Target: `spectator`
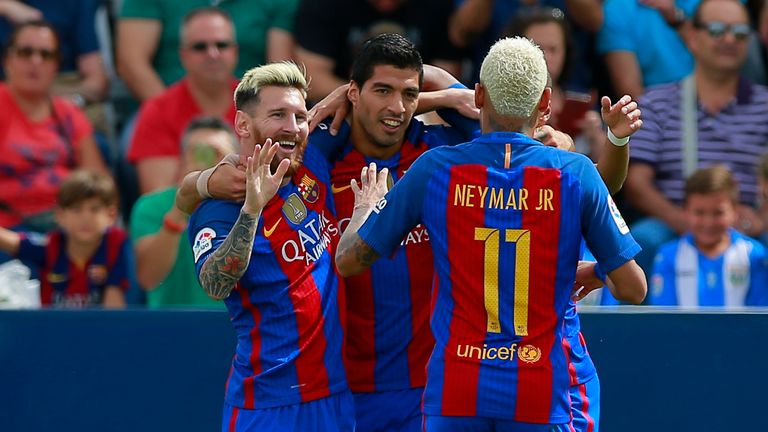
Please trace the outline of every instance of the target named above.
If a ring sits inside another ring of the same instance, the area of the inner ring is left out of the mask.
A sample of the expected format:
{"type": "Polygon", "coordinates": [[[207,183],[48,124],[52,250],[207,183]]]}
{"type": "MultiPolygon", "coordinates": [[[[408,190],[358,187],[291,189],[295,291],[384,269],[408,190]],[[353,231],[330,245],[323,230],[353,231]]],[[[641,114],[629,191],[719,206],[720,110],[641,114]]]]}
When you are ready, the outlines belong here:
{"type": "Polygon", "coordinates": [[[603,55],[616,94],[629,94],[636,98],[643,94],[646,88],[653,85],[668,83],[682,79],[693,70],[694,61],[678,31],[682,31],[686,23],[685,16],[690,16],[700,0],[607,0],[604,4],[604,16],[605,22],[598,35],[598,52],[603,55]]]}
{"type": "Polygon", "coordinates": [[[693,16],[693,28],[690,34],[690,48],[696,60],[694,74],[685,80],[653,88],[640,101],[644,114],[644,127],[634,136],[625,196],[631,204],[647,216],[635,222],[632,232],[643,248],[637,259],[642,268],[650,270],[658,246],[685,232],[686,224],[682,208],[685,177],[696,170],[717,163],[724,163],[734,174],[741,190],[737,212],[739,217],[736,227],[752,237],[762,233],[762,223],[755,210],[758,187],[757,172],[759,158],[768,148],[768,89],[745,80],[738,74],[746,55],[746,37],[749,33],[748,19],[744,6],[736,0],[704,0],[693,16]]]}
{"type": "Polygon", "coordinates": [[[7,41],[13,26],[30,20],[45,19],[53,25],[60,39],[60,61],[58,74],[54,86],[54,93],[69,99],[81,108],[85,108],[90,120],[103,131],[107,131],[104,107],[99,104],[107,98],[109,83],[108,75],[104,65],[95,28],[95,17],[99,2],[95,0],[27,0],[23,2],[16,0],[5,0],[0,3],[0,40],[7,41]]]}
{"type": "Polygon", "coordinates": [[[178,31],[182,24],[182,17],[193,9],[216,4],[233,18],[235,28],[239,30],[237,41],[241,51],[240,61],[236,69],[238,77],[251,67],[268,62],[287,60],[293,56],[293,22],[298,0],[231,0],[220,2],[213,2],[205,0],[124,0],[117,26],[117,66],[119,74],[136,97],[143,101],[159,94],[169,85],[185,76],[185,69],[179,61],[179,48],[184,42],[178,31]]]}
{"type": "Polygon", "coordinates": [[[460,76],[460,51],[448,41],[447,30],[449,16],[452,8],[452,0],[303,0],[300,4],[296,16],[295,35],[297,43],[297,60],[305,65],[312,80],[308,99],[317,102],[339,86],[348,82],[352,62],[363,42],[373,36],[384,33],[397,33],[414,42],[426,62],[446,70],[455,76],[460,76]]]}
{"type": "Polygon", "coordinates": [[[687,228],[687,234],[662,246],[654,262],[650,303],[654,305],[677,305],[686,307],[709,306],[768,306],[768,271],[765,247],[758,242],[737,232],[732,228],[737,217],[738,187],[728,168],[722,165],[716,165],[695,172],[686,182],[683,212],[687,228]]]}
{"type": "Polygon", "coordinates": [[[113,225],[116,219],[118,198],[115,184],[110,176],[90,171],[73,171],[62,184],[58,194],[58,206],[55,214],[58,228],[47,234],[43,241],[27,233],[19,233],[0,227],[0,249],[4,252],[13,255],[40,272],[41,290],[41,304],[68,307],[102,306],[112,308],[123,307],[125,303],[125,292],[128,288],[132,259],[130,244],[125,233],[113,225]]]}
{"type": "Polygon", "coordinates": [[[455,8],[450,20],[449,33],[450,39],[457,47],[472,47],[471,59],[474,67],[471,76],[471,83],[477,82],[480,65],[489,48],[503,33],[508,24],[518,16],[543,7],[554,8],[564,11],[570,28],[573,45],[572,55],[573,59],[572,68],[567,88],[581,91],[592,87],[593,73],[592,66],[594,35],[603,24],[603,12],[601,0],[507,0],[503,1],[489,0],[454,0],[455,8]]]}
{"type": "MultiPolygon", "coordinates": [[[[186,230],[187,216],[174,205],[176,186],[143,195],[133,207],[130,227],[136,253],[137,278],[140,286],[148,292],[147,303],[149,307],[202,307],[223,309],[223,304],[210,299],[205,293],[195,276],[194,262],[186,230]]],[[[231,129],[224,121],[216,117],[199,117],[189,122],[182,139],[183,154],[182,171],[187,172],[209,168],[225,155],[238,152],[236,138],[231,129]]]]}
{"type": "Polygon", "coordinates": [[[605,136],[599,114],[594,108],[596,104],[591,93],[587,92],[567,91],[564,87],[569,74],[573,58],[573,43],[569,26],[561,9],[545,8],[534,8],[520,14],[510,24],[504,32],[504,37],[521,36],[529,38],[541,48],[544,53],[551,82],[552,93],[549,123],[554,128],[572,136],[579,152],[592,156],[593,160],[598,160],[598,154],[602,148],[605,136]]]}
{"type": "Polygon", "coordinates": [[[233,75],[238,56],[238,48],[235,42],[235,32],[231,18],[224,10],[213,8],[200,8],[189,12],[182,22],[180,57],[187,75],[158,95],[146,101],[141,107],[128,154],[128,160],[136,165],[141,194],[174,186],[178,179],[181,161],[181,137],[184,129],[190,120],[199,115],[211,115],[224,118],[229,124],[233,124],[236,112],[232,99],[237,82],[233,75]]]}
{"type": "Polygon", "coordinates": [[[56,195],[63,179],[75,168],[87,168],[106,174],[106,169],[92,135],[92,127],[83,113],[70,102],[51,94],[52,84],[57,72],[60,44],[54,28],[45,21],[34,21],[19,25],[11,35],[4,59],[7,82],[0,85],[0,146],[3,156],[0,167],[0,226],[44,232],[53,227],[53,210],[56,205],[56,195]]]}

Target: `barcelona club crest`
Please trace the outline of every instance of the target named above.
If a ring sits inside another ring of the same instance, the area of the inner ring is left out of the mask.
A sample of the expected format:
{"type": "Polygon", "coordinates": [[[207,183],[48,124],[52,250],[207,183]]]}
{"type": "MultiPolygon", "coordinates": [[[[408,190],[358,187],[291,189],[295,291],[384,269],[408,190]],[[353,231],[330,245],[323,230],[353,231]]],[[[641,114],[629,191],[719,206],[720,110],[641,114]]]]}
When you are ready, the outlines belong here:
{"type": "Polygon", "coordinates": [[[320,189],[316,181],[311,178],[305,173],[298,185],[299,191],[305,200],[310,203],[315,203],[319,197],[320,189]]]}
{"type": "Polygon", "coordinates": [[[298,224],[304,220],[307,216],[307,208],[297,194],[293,193],[292,192],[286,200],[282,207],[282,212],[287,219],[294,224],[298,224]]]}

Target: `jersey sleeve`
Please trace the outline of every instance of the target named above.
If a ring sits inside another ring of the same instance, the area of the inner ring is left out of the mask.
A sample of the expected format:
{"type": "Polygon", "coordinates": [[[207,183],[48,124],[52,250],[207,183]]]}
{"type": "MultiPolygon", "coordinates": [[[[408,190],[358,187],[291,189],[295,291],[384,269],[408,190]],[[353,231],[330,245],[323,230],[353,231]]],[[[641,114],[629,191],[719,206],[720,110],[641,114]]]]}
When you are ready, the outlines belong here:
{"type": "Polygon", "coordinates": [[[49,237],[32,233],[20,233],[21,237],[18,251],[16,257],[24,263],[30,265],[42,268],[45,263],[47,247],[49,242],[49,237]]]}
{"type": "Polygon", "coordinates": [[[390,256],[397,248],[407,233],[421,221],[423,203],[431,165],[430,150],[420,156],[411,166],[406,173],[382,199],[378,202],[368,218],[358,231],[361,239],[382,256],[390,256]]]}
{"type": "Polygon", "coordinates": [[[674,258],[676,247],[675,247],[679,240],[675,240],[662,246],[659,250],[654,260],[651,278],[651,283],[648,302],[652,305],[665,306],[674,306],[678,304],[674,285],[675,277],[675,269],[674,258]]]}
{"type": "Polygon", "coordinates": [[[205,200],[198,208],[190,218],[188,226],[188,234],[193,252],[196,272],[198,278],[203,265],[210,255],[223,243],[239,216],[240,204],[214,200],[205,200]]]}
{"type": "Polygon", "coordinates": [[[768,306],[768,278],[768,259],[765,248],[760,242],[752,241],[752,250],[750,254],[750,285],[745,304],[748,306],[768,306]]]}
{"type": "Polygon", "coordinates": [[[579,159],[581,166],[582,199],[580,205],[582,232],[588,248],[593,254],[603,270],[609,273],[632,259],[640,251],[640,247],[635,241],[629,232],[629,228],[594,166],[587,158],[583,157],[579,159]]]}
{"type": "MultiPolygon", "coordinates": [[[[445,108],[436,111],[439,116],[455,130],[461,138],[459,142],[448,144],[451,145],[469,141],[479,136],[480,134],[480,125],[478,120],[471,119],[460,114],[457,110],[445,108]]],[[[467,87],[460,83],[455,83],[448,88],[454,88],[467,89],[467,87]]]]}

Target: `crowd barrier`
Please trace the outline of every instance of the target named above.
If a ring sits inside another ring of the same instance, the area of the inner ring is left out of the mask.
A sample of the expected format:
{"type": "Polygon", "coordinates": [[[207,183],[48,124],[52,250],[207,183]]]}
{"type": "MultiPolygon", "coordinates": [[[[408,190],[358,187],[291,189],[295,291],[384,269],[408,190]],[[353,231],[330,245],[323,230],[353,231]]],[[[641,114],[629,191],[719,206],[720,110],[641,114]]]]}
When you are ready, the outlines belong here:
{"type": "MultiPolygon", "coordinates": [[[[0,311],[0,431],[120,432],[155,431],[219,431],[224,385],[235,342],[231,324],[224,312],[188,311],[72,311],[44,310],[36,311],[0,311]]],[[[768,390],[768,312],[684,313],[631,308],[616,312],[582,312],[582,326],[602,381],[601,430],[607,432],[768,430],[768,421],[762,415],[768,403],[764,393],[768,390]]]]}

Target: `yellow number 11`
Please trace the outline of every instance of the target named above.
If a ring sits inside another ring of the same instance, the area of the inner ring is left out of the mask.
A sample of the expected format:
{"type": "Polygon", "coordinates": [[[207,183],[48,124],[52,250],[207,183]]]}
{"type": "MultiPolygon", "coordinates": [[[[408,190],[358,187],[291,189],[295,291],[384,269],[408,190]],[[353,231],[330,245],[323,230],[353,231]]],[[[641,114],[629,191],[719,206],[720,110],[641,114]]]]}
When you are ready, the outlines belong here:
{"type": "MultiPolygon", "coordinates": [[[[504,241],[510,243],[515,243],[516,252],[515,257],[514,314],[514,334],[518,336],[528,336],[529,276],[530,268],[530,230],[506,229],[504,241]]],[[[474,239],[484,242],[484,302],[487,314],[487,333],[501,333],[501,328],[499,316],[499,271],[500,229],[476,227],[474,239]]]]}

